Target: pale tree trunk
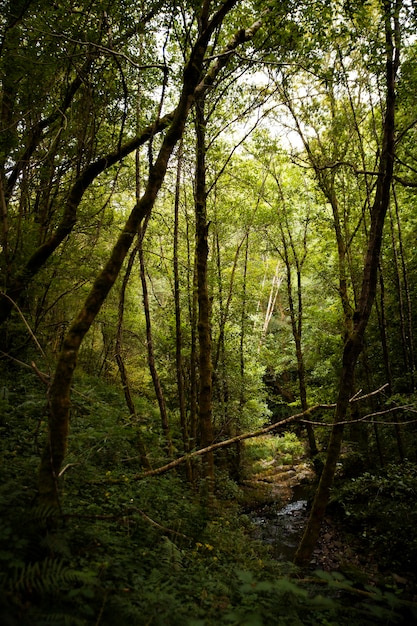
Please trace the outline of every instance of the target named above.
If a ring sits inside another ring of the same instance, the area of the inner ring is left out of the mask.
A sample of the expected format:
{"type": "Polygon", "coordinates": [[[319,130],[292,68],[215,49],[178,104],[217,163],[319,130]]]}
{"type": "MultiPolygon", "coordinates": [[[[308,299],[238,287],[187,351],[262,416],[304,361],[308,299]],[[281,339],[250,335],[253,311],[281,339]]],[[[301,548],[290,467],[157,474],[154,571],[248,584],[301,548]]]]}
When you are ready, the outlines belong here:
{"type": "Polygon", "coordinates": [[[386,48],[387,59],[386,64],[386,93],[381,154],[374,200],[371,211],[371,221],[366,255],[363,270],[360,296],[353,318],[353,329],[345,341],[337,402],[333,426],[328,447],[326,460],[314,500],[307,525],[294,559],[296,565],[306,565],[310,560],[317,541],[328,501],[343,438],[343,425],[353,391],[355,367],[363,346],[364,336],[376,293],[378,269],[384,222],[390,201],[390,193],[393,175],[395,144],[395,92],[396,78],[399,62],[400,35],[399,30],[399,12],[401,4],[398,0],[393,6],[390,2],[384,3],[386,48]]]}
{"type": "Polygon", "coordinates": [[[125,399],[129,412],[129,416],[137,429],[137,445],[140,457],[140,461],[143,467],[147,469],[152,469],[147,455],[146,448],[142,436],[134,402],[131,392],[128,376],[123,357],[123,322],[125,298],[126,291],[130,276],[137,253],[137,246],[131,253],[123,280],[122,286],[119,299],[118,316],[118,326],[116,340],[116,349],[115,358],[118,367],[125,399]]]}
{"type": "Polygon", "coordinates": [[[148,361],[149,368],[157,400],[160,413],[161,423],[162,430],[168,454],[172,454],[172,445],[169,426],[168,415],[164,396],[159,376],[156,367],[152,330],[147,283],[143,250],[143,242],[145,235],[148,222],[149,214],[145,218],[143,225],[140,225],[138,229],[138,250],[140,269],[140,274],[142,289],[142,296],[145,316],[146,332],[146,341],[148,361]]]}

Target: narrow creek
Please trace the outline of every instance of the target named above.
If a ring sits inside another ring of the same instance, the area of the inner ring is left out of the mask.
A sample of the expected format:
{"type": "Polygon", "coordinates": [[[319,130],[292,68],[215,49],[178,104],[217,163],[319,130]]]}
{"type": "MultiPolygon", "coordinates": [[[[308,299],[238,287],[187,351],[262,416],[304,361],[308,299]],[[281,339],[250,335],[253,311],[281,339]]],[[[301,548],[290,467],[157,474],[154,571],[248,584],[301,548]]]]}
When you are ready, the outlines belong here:
{"type": "Polygon", "coordinates": [[[248,512],[248,516],[254,525],[253,536],[271,546],[271,556],[277,560],[291,561],[294,555],[300,539],[308,516],[307,503],[307,495],[309,492],[309,487],[304,485],[297,485],[293,490],[293,494],[290,502],[285,505],[276,501],[266,503],[248,512]]]}

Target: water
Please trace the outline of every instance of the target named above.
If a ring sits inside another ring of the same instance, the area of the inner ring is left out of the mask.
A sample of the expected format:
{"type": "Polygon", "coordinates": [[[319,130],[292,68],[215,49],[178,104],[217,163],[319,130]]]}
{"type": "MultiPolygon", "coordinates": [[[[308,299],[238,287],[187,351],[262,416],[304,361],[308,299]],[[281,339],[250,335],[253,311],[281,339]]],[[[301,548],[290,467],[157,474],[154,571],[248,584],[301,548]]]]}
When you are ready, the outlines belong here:
{"type": "Polygon", "coordinates": [[[292,560],[302,534],[307,518],[308,513],[307,508],[307,499],[295,499],[283,507],[279,507],[276,503],[268,503],[252,511],[249,516],[255,527],[253,532],[253,536],[271,546],[272,556],[278,560],[292,560]]]}

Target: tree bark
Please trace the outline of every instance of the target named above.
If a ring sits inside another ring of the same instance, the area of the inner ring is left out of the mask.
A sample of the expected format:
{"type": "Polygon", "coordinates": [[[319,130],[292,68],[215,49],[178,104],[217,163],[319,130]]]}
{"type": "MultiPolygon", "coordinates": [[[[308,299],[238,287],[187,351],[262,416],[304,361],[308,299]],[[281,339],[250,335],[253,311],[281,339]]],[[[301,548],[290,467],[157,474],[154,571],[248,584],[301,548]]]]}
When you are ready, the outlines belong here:
{"type": "MultiPolygon", "coordinates": [[[[180,283],[178,251],[179,235],[179,213],[182,163],[183,154],[182,153],[183,143],[181,139],[178,151],[178,155],[176,179],[174,207],[173,260],[174,282],[175,322],[175,337],[176,369],[177,388],[181,430],[184,452],[189,454],[190,448],[190,442],[186,408],[183,368],[182,350],[183,346],[181,321],[180,290],[180,283]]],[[[188,482],[192,483],[193,478],[191,462],[186,462],[186,473],[188,482]]]]}
{"type": "Polygon", "coordinates": [[[333,428],[331,434],[325,463],[304,534],[294,558],[295,564],[302,566],[309,562],[318,537],[328,501],[343,438],[343,422],[346,417],[350,397],[353,391],[355,366],[363,345],[364,335],[375,298],[377,283],[377,277],[384,223],[390,200],[390,193],[393,176],[395,145],[395,93],[396,77],[399,65],[400,36],[399,25],[399,13],[401,2],[397,0],[393,3],[387,0],[383,3],[385,24],[386,62],[386,91],[381,154],[374,200],[371,211],[371,222],[365,260],[362,276],[361,291],[357,307],[353,316],[353,328],[344,345],[339,390],[333,428]]]}

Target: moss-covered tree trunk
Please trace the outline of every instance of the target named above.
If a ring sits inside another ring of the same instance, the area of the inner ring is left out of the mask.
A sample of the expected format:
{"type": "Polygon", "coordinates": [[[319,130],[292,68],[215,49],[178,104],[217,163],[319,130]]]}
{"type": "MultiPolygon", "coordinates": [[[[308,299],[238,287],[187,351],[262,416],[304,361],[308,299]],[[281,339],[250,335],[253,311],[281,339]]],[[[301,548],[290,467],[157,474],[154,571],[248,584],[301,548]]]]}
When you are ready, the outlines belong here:
{"type": "Polygon", "coordinates": [[[66,453],[69,425],[70,391],[78,354],[82,341],[101,308],[110,290],[115,282],[141,222],[152,209],[164,179],[170,158],[175,146],[183,134],[188,114],[195,101],[196,95],[200,96],[213,84],[216,77],[239,45],[250,39],[262,25],[262,21],[258,20],[247,30],[239,29],[219,56],[212,61],[206,73],[203,72],[204,58],[213,33],[221,28],[224,19],[236,4],[238,0],[225,0],[209,19],[210,2],[205,3],[203,10],[207,13],[207,17],[191,51],[183,73],[183,79],[178,104],[173,114],[169,118],[169,123],[157,157],[150,170],[142,197],[136,203],[111,253],[109,260],[97,277],[83,306],[64,339],[62,349],[59,355],[54,377],[49,391],[48,440],[41,460],[38,483],[40,503],[59,507],[58,476],[66,453]]]}
{"type": "Polygon", "coordinates": [[[394,3],[384,1],[386,49],[386,93],[381,154],[374,200],[371,211],[371,223],[363,271],[360,297],[353,318],[353,328],[344,344],[341,376],[333,426],[328,446],[326,460],[314,500],[307,525],[294,559],[296,565],[306,565],[310,560],[317,541],[328,501],[343,438],[343,423],[347,416],[350,398],[353,393],[354,376],[357,360],[362,350],[365,332],[376,294],[378,269],[384,222],[390,201],[390,193],[393,175],[395,144],[395,91],[396,77],[399,64],[400,37],[398,16],[401,4],[398,0],[394,3]]]}
{"type": "MultiPolygon", "coordinates": [[[[180,413],[180,422],[184,453],[189,453],[190,448],[189,425],[187,419],[186,402],[184,381],[182,352],[183,346],[182,323],[180,297],[181,295],[179,265],[179,218],[180,196],[183,153],[183,141],[179,144],[176,178],[174,208],[173,256],[174,288],[175,316],[175,342],[176,364],[176,373],[179,413],[180,413]]],[[[188,482],[192,483],[193,479],[192,464],[188,461],[186,464],[186,473],[188,482]]]]}
{"type": "Polygon", "coordinates": [[[49,393],[48,441],[41,459],[38,483],[40,503],[59,507],[58,477],[66,453],[69,427],[70,391],[80,345],[116,280],[140,224],[146,215],[151,211],[165,176],[170,156],[175,146],[182,135],[190,109],[194,102],[196,88],[202,80],[202,69],[204,57],[211,35],[234,5],[237,0],[226,0],[210,21],[195,43],[184,71],[181,94],[171,124],[167,130],[156,160],[150,171],[148,180],[143,195],[132,211],[114,247],[107,263],[96,279],[82,309],[71,326],[64,340],[49,393]]]}

